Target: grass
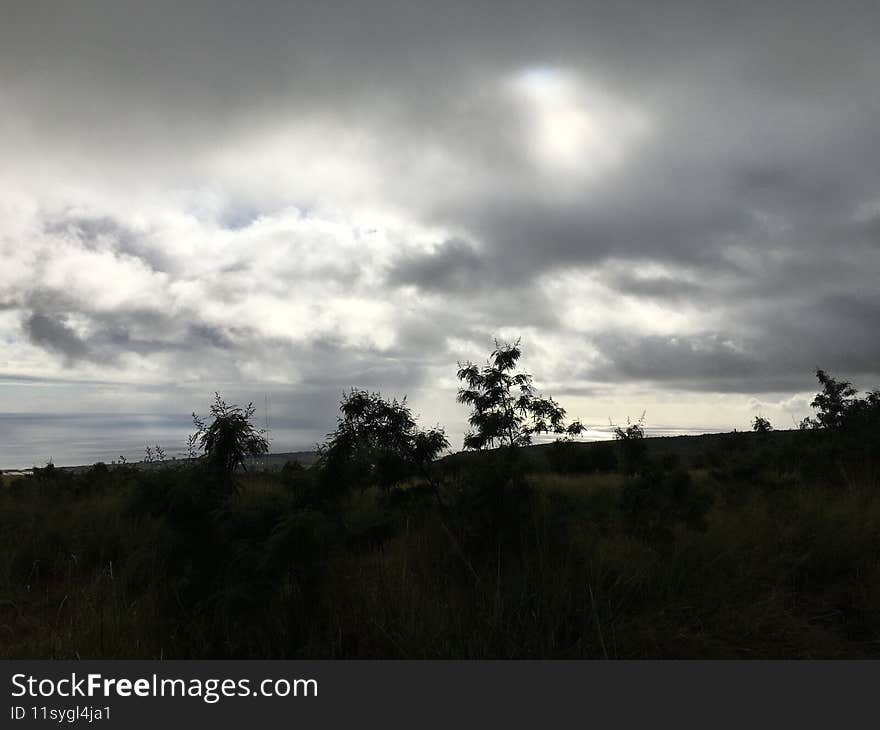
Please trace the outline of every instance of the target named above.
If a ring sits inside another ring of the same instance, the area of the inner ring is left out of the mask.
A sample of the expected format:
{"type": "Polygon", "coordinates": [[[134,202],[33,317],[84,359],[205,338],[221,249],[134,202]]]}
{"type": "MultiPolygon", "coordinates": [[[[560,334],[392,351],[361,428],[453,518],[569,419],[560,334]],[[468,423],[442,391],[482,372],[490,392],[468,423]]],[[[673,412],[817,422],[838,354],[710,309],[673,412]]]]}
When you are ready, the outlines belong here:
{"type": "Polygon", "coordinates": [[[820,469],[782,449],[751,448],[705,456],[675,468],[688,474],[694,493],[711,495],[703,526],[690,525],[670,510],[667,537],[635,531],[620,497],[635,481],[618,473],[564,474],[533,468],[525,488],[492,501],[478,490],[480,473],[459,469],[447,481],[448,514],[440,515],[432,502],[370,488],[331,506],[310,499],[312,472],[245,476],[237,493],[209,507],[201,498],[200,474],[174,471],[138,473],[132,470],[37,478],[4,485],[0,491],[0,658],[351,658],[736,658],[877,657],[880,651],[880,499],[875,470],[820,469]]]}

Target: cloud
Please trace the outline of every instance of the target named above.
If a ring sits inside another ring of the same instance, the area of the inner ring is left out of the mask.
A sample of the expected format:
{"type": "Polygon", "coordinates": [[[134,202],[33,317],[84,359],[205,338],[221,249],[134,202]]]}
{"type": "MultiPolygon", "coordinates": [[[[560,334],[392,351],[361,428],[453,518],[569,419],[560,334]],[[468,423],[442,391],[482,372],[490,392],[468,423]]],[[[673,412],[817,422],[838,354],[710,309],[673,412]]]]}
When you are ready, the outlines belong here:
{"type": "Polygon", "coordinates": [[[23,324],[24,330],[31,342],[45,348],[63,355],[67,362],[74,362],[89,355],[86,344],[73,329],[68,326],[62,318],[35,313],[26,318],[23,324]]]}
{"type": "Polygon", "coordinates": [[[481,358],[495,336],[522,336],[540,380],[573,393],[646,392],[658,403],[675,393],[724,394],[718,421],[740,419],[750,396],[772,393],[776,403],[810,387],[816,365],[867,384],[880,375],[876,342],[880,170],[872,162],[880,142],[876,29],[880,6],[855,1],[829,6],[788,2],[742,5],[723,14],[707,3],[672,1],[659,14],[646,2],[509,3],[502,14],[491,2],[274,3],[154,2],[124,8],[105,0],[50,7],[37,0],[8,12],[0,29],[0,156],[0,371],[11,377],[93,383],[70,397],[71,408],[117,407],[127,387],[138,408],[175,408],[206,384],[232,392],[265,391],[296,412],[296,431],[307,443],[332,421],[332,403],[345,384],[416,393],[430,419],[462,420],[454,400],[454,361],[481,358]]]}
{"type": "Polygon", "coordinates": [[[415,286],[423,290],[448,292],[475,286],[486,280],[487,274],[483,266],[483,262],[472,246],[461,239],[450,239],[436,246],[429,252],[405,255],[398,259],[393,266],[389,278],[392,283],[415,286]]]}
{"type": "Polygon", "coordinates": [[[758,384],[756,376],[761,373],[761,364],[755,356],[715,333],[696,336],[653,336],[633,337],[606,335],[598,337],[598,347],[607,363],[589,375],[593,378],[610,381],[619,378],[626,380],[673,382],[686,389],[707,389],[728,390],[730,380],[740,386],[751,381],[753,389],[758,384]]]}

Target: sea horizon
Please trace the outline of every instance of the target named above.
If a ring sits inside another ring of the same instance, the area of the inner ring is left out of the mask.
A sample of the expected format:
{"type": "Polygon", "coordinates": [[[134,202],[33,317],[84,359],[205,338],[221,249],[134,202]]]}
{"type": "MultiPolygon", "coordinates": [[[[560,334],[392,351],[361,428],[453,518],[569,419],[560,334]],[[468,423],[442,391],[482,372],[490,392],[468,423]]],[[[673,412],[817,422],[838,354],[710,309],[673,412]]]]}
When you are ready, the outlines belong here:
{"type": "MultiPolygon", "coordinates": [[[[129,463],[144,461],[146,447],[162,446],[167,460],[186,458],[186,437],[193,432],[191,417],[173,414],[125,413],[54,413],[48,414],[0,413],[0,430],[4,435],[0,445],[0,471],[25,470],[50,464],[61,467],[87,466],[101,461],[108,464],[121,461],[121,456],[129,463]]],[[[297,429],[280,425],[270,430],[270,454],[314,451],[324,439],[319,433],[310,441],[297,429]]],[[[735,427],[717,426],[684,427],[672,425],[645,426],[645,437],[696,435],[732,431],[735,427]]],[[[601,441],[614,439],[613,425],[589,426],[579,441],[601,441]]],[[[460,436],[453,433],[451,452],[459,451],[460,436]]]]}

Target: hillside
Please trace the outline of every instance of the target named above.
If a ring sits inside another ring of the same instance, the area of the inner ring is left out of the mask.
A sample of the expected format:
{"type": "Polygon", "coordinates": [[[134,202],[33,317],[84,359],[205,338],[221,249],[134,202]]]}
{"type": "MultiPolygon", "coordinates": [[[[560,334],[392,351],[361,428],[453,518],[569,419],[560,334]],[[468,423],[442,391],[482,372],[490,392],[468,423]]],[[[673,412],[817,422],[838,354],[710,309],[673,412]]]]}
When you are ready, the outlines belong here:
{"type": "MultiPolygon", "coordinates": [[[[644,439],[648,454],[652,459],[667,455],[681,459],[683,463],[697,466],[701,464],[705,456],[719,450],[723,451],[740,449],[758,441],[777,447],[789,446],[802,436],[803,432],[795,430],[775,431],[768,434],[754,434],[750,432],[735,432],[693,435],[648,437],[644,439]]],[[[306,467],[314,465],[318,455],[316,451],[274,452],[263,457],[247,459],[246,464],[249,471],[279,472],[287,462],[297,462],[306,467]]],[[[548,454],[553,448],[552,443],[530,445],[523,453],[536,469],[550,469],[548,454]]],[[[587,454],[609,448],[610,441],[593,441],[589,442],[571,442],[570,447],[575,451],[587,454]]],[[[126,466],[147,470],[186,464],[185,460],[169,459],[161,462],[129,462],[126,466]]],[[[459,451],[442,457],[441,461],[451,465],[461,464],[480,456],[475,452],[459,451]]],[[[93,465],[59,466],[60,470],[78,474],[89,471],[93,465]]],[[[32,470],[9,470],[0,470],[0,474],[28,475],[32,470]]]]}
{"type": "Polygon", "coordinates": [[[328,658],[877,657],[880,644],[880,503],[878,453],[860,433],[802,431],[761,434],[742,433],[644,439],[638,463],[628,458],[622,442],[547,444],[519,450],[454,454],[434,463],[432,473],[391,484],[348,487],[341,474],[314,468],[278,470],[278,465],[309,454],[279,454],[270,459],[271,471],[250,471],[227,483],[201,463],[176,462],[175,468],[40,469],[32,478],[11,480],[0,493],[0,658],[191,658],[328,658]]]}

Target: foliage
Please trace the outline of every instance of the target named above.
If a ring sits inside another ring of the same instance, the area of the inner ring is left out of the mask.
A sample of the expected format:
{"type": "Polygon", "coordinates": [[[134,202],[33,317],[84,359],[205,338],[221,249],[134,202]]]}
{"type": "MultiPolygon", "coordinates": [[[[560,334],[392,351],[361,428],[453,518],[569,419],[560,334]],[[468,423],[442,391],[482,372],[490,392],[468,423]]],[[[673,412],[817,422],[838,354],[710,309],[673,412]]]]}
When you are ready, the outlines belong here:
{"type": "Polygon", "coordinates": [[[634,474],[646,466],[647,448],[645,442],[644,421],[645,413],[634,424],[627,418],[627,427],[616,425],[613,430],[615,439],[618,443],[621,451],[621,464],[625,474],[634,474]]]}
{"type": "MultiPolygon", "coordinates": [[[[203,471],[192,464],[149,469],[117,467],[77,474],[57,468],[36,478],[15,480],[0,491],[0,655],[4,658],[598,658],[877,657],[880,632],[880,494],[876,481],[860,480],[850,489],[831,471],[820,479],[799,465],[835,435],[826,430],[743,435],[747,443],[763,447],[739,449],[731,438],[703,437],[679,441],[698,451],[719,443],[722,457],[714,470],[661,471],[655,466],[622,484],[620,474],[531,474],[529,499],[501,503],[502,540],[478,519],[488,511],[471,510],[448,527],[469,537],[462,545],[480,580],[476,582],[444,530],[438,509],[390,510],[378,488],[369,487],[334,505],[303,506],[287,479],[304,488],[315,468],[241,474],[240,489],[211,511],[204,510],[203,471]],[[705,510],[704,494],[715,495],[714,507],[705,510]],[[141,503],[135,495],[155,495],[154,502],[141,503]]],[[[485,468],[487,479],[499,464],[496,452],[467,454],[476,474],[485,468]]],[[[445,496],[453,506],[458,480],[450,477],[445,496]]]]}
{"type": "Polygon", "coordinates": [[[848,381],[837,380],[820,369],[816,374],[822,389],[814,398],[810,405],[817,411],[814,418],[806,417],[800,424],[800,429],[831,429],[856,431],[862,429],[873,429],[880,425],[880,390],[868,391],[863,398],[859,398],[857,389],[848,381]]]}
{"type": "Polygon", "coordinates": [[[861,431],[864,435],[873,436],[876,440],[880,426],[880,390],[874,390],[868,392],[864,398],[854,400],[847,412],[847,425],[853,429],[861,431]]]}
{"type": "Polygon", "coordinates": [[[868,391],[864,397],[858,397],[858,391],[850,382],[835,379],[822,370],[817,370],[817,376],[823,388],[815,397],[811,404],[816,411],[815,418],[805,418],[799,427],[803,430],[813,431],[816,441],[814,450],[803,460],[822,473],[832,470],[843,477],[845,482],[851,486],[861,478],[871,479],[878,472],[872,455],[877,452],[880,440],[880,390],[868,391]]]}
{"type": "Polygon", "coordinates": [[[583,433],[584,426],[577,420],[565,426],[566,411],[550,397],[543,397],[534,388],[531,374],[515,371],[521,352],[518,339],[514,344],[500,343],[496,340],[496,346],[485,365],[480,367],[470,362],[460,363],[457,376],[465,385],[458,390],[458,401],[471,407],[469,422],[471,429],[464,438],[464,448],[479,450],[498,446],[521,447],[530,445],[533,435],[550,433],[569,438],[583,433]]]}
{"type": "Polygon", "coordinates": [[[773,430],[773,428],[769,420],[759,415],[754,418],[752,425],[752,430],[757,433],[768,433],[773,430]]]}
{"type": "Polygon", "coordinates": [[[444,433],[440,428],[420,430],[406,401],[386,400],[380,394],[354,389],[342,398],[336,429],[320,449],[318,465],[326,489],[333,493],[342,493],[355,488],[363,489],[374,484],[386,490],[416,476],[429,478],[433,461],[449,446],[444,433]]]}
{"type": "Polygon", "coordinates": [[[157,444],[156,447],[146,446],[145,449],[144,463],[160,463],[165,461],[166,457],[166,452],[164,448],[157,444]]]}
{"type": "MultiPolygon", "coordinates": [[[[252,411],[217,401],[213,424],[197,431],[206,458],[151,466],[99,465],[80,473],[49,465],[27,478],[3,479],[0,507],[0,658],[317,658],[878,657],[880,630],[880,452],[876,448],[880,390],[859,398],[829,377],[817,401],[820,414],[842,413],[836,427],[651,440],[650,460],[642,420],[616,428],[616,444],[558,442],[533,449],[489,449],[489,445],[520,446],[536,431],[535,412],[503,409],[519,393],[513,351],[475,374],[494,378],[499,423],[510,427],[492,440],[489,416],[470,426],[485,437],[482,448],[439,460],[447,440],[440,429],[421,431],[407,404],[357,390],[343,397],[339,421],[314,468],[290,462],[281,471],[239,474],[236,489],[219,489],[261,444],[252,411]],[[620,449],[624,474],[608,473],[620,449]]],[[[481,380],[469,389],[493,412],[481,380]]],[[[538,409],[552,429],[553,415],[538,409]]]]}
{"type": "Polygon", "coordinates": [[[818,369],[816,373],[817,378],[822,386],[822,390],[814,398],[811,405],[817,412],[814,420],[807,421],[812,428],[838,428],[844,425],[845,419],[856,401],[856,390],[849,381],[839,381],[827,374],[824,370],[818,369]]]}
{"type": "Polygon", "coordinates": [[[260,456],[268,452],[268,442],[264,431],[256,427],[253,422],[255,411],[254,403],[249,403],[246,408],[228,404],[215,392],[215,400],[210,409],[211,423],[193,413],[193,422],[195,426],[198,446],[203,450],[207,464],[217,474],[230,481],[237,468],[246,469],[245,463],[246,459],[260,456]]]}

